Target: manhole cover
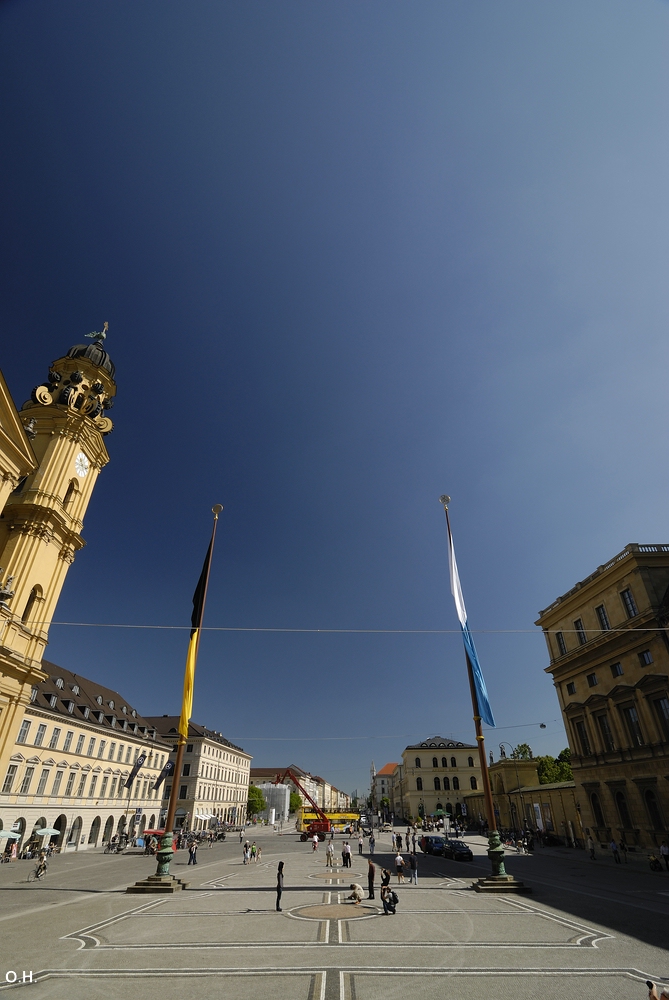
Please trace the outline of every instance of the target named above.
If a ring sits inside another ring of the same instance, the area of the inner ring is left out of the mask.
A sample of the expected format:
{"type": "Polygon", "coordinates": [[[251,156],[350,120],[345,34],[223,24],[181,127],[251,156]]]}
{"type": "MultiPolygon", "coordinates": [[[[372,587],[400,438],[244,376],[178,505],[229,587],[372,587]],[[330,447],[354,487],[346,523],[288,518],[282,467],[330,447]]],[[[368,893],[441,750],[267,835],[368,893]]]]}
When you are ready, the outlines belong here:
{"type": "Polygon", "coordinates": [[[305,906],[292,909],[291,913],[302,918],[318,920],[341,919],[353,919],[378,915],[381,911],[374,906],[363,904],[356,905],[352,903],[326,903],[305,906]]]}

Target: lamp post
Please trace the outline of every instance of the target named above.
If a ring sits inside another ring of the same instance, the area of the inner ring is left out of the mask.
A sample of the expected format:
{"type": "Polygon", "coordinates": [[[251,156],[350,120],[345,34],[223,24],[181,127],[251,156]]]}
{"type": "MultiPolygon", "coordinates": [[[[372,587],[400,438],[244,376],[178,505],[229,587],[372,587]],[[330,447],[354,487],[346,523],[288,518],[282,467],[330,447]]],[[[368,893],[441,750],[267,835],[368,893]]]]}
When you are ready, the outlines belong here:
{"type": "MultiPolygon", "coordinates": [[[[514,761],[517,783],[517,788],[520,799],[520,802],[522,814],[522,828],[524,828],[526,820],[524,800],[520,788],[520,784],[518,772],[517,762],[516,758],[511,757],[514,761]]],[[[510,743],[503,741],[499,745],[501,752],[504,746],[509,746],[513,755],[514,749],[510,743]]]]}

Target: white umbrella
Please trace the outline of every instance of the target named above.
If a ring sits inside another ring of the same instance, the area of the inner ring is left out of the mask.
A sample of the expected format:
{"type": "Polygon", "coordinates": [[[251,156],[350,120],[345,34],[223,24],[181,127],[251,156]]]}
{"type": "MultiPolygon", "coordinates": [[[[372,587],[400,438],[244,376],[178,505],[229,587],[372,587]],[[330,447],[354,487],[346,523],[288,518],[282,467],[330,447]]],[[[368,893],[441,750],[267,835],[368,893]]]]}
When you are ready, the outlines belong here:
{"type": "Polygon", "coordinates": [[[2,830],[0,833],[0,839],[19,839],[20,834],[15,832],[2,830]]]}
{"type": "Polygon", "coordinates": [[[33,835],[40,837],[47,836],[53,836],[60,835],[61,831],[51,828],[37,828],[33,831],[33,835]]]}

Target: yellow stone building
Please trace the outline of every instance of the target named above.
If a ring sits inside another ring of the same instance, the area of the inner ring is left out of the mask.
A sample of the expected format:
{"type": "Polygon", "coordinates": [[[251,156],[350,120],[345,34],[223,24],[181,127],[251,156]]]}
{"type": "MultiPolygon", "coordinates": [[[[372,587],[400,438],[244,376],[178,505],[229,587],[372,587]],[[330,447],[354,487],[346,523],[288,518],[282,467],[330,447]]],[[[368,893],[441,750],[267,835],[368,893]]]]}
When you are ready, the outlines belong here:
{"type": "Polygon", "coordinates": [[[465,793],[482,788],[482,783],[477,747],[440,736],[434,736],[417,744],[406,747],[402,754],[402,764],[395,767],[390,788],[391,807],[395,817],[405,820],[445,816],[461,816],[465,793]]]}
{"type": "Polygon", "coordinates": [[[45,382],[34,389],[30,400],[18,412],[4,382],[0,377],[0,643],[0,774],[5,774],[33,689],[49,677],[40,667],[48,638],[49,627],[68,570],[76,553],[85,543],[81,536],[83,520],[97,477],[109,458],[103,438],[113,427],[105,412],[111,407],[116,391],[113,364],[103,346],[103,332],[91,343],[75,346],[52,364],[45,382]]]}
{"type": "Polygon", "coordinates": [[[552,675],[571,748],[577,805],[586,834],[605,845],[613,838],[624,840],[628,846],[654,847],[668,836],[669,818],[669,544],[629,545],[541,612],[537,624],[543,628],[551,663],[545,670],[552,675]]]}
{"type": "MultiPolygon", "coordinates": [[[[576,806],[575,781],[540,784],[536,762],[531,759],[519,759],[503,758],[488,767],[498,828],[504,831],[537,831],[568,846],[584,846],[584,835],[580,816],[576,806]]],[[[469,819],[475,824],[486,817],[483,791],[473,791],[465,795],[469,819]]]]}

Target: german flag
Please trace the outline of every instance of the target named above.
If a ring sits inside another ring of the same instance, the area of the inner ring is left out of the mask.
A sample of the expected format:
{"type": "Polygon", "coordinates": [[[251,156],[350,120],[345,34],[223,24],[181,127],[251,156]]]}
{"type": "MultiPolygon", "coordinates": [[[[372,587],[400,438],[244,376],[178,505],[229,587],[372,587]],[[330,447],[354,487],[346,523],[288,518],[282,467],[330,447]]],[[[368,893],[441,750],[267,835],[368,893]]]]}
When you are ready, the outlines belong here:
{"type": "Polygon", "coordinates": [[[190,639],[187,653],[182,706],[179,728],[180,735],[186,740],[188,735],[188,727],[192,712],[193,695],[195,671],[209,575],[213,551],[214,536],[212,535],[199,579],[193,597],[193,610],[191,618],[191,626],[190,639]]]}

